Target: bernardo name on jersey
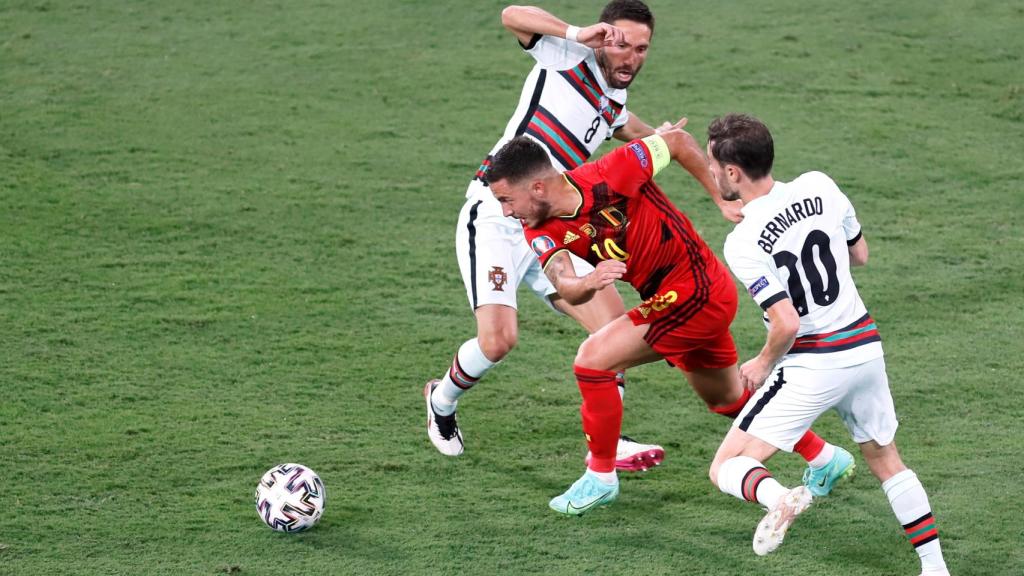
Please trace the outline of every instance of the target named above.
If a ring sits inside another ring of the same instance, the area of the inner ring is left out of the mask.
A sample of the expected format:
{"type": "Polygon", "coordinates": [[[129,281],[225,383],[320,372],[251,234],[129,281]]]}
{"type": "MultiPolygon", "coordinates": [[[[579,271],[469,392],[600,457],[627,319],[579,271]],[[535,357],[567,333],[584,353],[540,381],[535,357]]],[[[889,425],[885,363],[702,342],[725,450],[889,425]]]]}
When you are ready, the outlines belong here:
{"type": "Polygon", "coordinates": [[[765,310],[781,299],[789,298],[800,317],[800,325],[795,344],[779,364],[820,368],[830,368],[856,365],[883,356],[881,340],[876,327],[860,297],[851,275],[848,248],[861,238],[861,229],[852,204],[828,176],[820,172],[808,172],[790,183],[776,182],[770,193],[747,204],[743,209],[744,219],[726,239],[724,253],[727,263],[746,288],[751,297],[765,310]]]}

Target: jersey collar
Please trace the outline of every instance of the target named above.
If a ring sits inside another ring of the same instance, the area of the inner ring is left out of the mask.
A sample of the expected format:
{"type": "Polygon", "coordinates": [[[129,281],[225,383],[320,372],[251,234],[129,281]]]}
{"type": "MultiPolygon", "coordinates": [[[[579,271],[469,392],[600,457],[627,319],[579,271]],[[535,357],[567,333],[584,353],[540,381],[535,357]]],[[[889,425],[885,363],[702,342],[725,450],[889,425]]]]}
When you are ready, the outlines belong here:
{"type": "Polygon", "coordinates": [[[769,210],[772,203],[766,199],[781,193],[784,187],[782,182],[776,180],[772,188],[768,193],[753,200],[746,204],[741,208],[741,212],[745,217],[754,215],[759,212],[765,210],[769,210]]]}
{"type": "Polygon", "coordinates": [[[574,190],[578,197],[578,203],[573,213],[569,215],[558,216],[558,218],[567,219],[573,219],[578,217],[584,204],[584,198],[579,185],[572,180],[568,173],[563,173],[562,175],[565,180],[574,190]]]}

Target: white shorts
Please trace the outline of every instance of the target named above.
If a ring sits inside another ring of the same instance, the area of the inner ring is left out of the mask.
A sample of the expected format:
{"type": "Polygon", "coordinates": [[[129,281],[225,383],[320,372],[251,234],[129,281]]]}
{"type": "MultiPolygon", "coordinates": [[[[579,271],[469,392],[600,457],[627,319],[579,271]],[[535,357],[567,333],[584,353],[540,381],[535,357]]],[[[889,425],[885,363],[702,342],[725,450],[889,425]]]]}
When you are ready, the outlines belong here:
{"type": "MultiPolygon", "coordinates": [[[[519,220],[503,216],[500,202],[495,200],[489,188],[474,179],[467,192],[467,200],[460,213],[456,234],[456,252],[469,303],[473,310],[483,305],[498,304],[517,309],[517,288],[524,282],[532,292],[551,306],[550,296],[557,292],[543,272],[537,257],[526,241],[519,220]]],[[[594,269],[586,261],[573,257],[574,266],[580,275],[588,273],[594,269]]]]}
{"type": "Polygon", "coordinates": [[[884,357],[879,357],[858,365],[832,369],[814,369],[798,366],[779,366],[769,377],[765,384],[754,394],[732,424],[785,452],[792,452],[794,446],[820,415],[830,408],[835,408],[850,432],[852,438],[857,444],[872,440],[883,446],[893,441],[898,424],[885,370],[884,357]]]}

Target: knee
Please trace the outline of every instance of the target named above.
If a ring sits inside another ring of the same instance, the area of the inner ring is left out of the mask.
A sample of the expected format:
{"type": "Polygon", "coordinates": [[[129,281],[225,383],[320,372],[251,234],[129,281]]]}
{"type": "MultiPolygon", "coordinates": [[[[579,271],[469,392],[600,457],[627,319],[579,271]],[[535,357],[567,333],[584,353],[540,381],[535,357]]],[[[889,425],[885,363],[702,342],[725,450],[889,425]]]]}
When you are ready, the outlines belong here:
{"type": "Polygon", "coordinates": [[[498,362],[505,358],[508,354],[517,344],[517,330],[513,327],[511,328],[505,327],[494,330],[481,331],[478,335],[478,343],[482,352],[486,358],[492,362],[498,362]]]}
{"type": "Polygon", "coordinates": [[[606,368],[600,364],[599,347],[594,337],[590,336],[582,342],[578,349],[577,354],[574,360],[575,365],[598,370],[606,368]]]}
{"type": "Polygon", "coordinates": [[[717,487],[718,485],[718,475],[721,464],[717,459],[712,462],[708,472],[709,478],[712,484],[717,487]]]}
{"type": "Polygon", "coordinates": [[[890,444],[886,446],[880,447],[872,441],[862,445],[862,453],[872,473],[880,482],[884,482],[893,476],[907,469],[907,468],[894,444],[890,444]]]}

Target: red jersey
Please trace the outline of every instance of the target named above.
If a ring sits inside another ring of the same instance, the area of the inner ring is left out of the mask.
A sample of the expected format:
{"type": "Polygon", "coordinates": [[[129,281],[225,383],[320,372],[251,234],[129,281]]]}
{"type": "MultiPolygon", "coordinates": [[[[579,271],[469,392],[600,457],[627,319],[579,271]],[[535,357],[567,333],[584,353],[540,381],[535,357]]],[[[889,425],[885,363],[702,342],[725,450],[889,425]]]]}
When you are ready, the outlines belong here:
{"type": "MultiPolygon", "coordinates": [[[[597,160],[563,174],[580,195],[580,204],[574,215],[550,218],[535,228],[524,227],[526,237],[544,267],[557,252],[567,250],[595,265],[602,260],[615,259],[627,263],[627,271],[622,280],[630,283],[645,300],[659,295],[661,286],[671,286],[676,293],[673,307],[688,318],[705,306],[711,296],[723,288],[736,292],[727,270],[695,230],[688,218],[679,211],[653,181],[653,158],[644,141],[635,140],[597,160]]],[[[687,320],[677,316],[676,322],[687,320]]]]}

